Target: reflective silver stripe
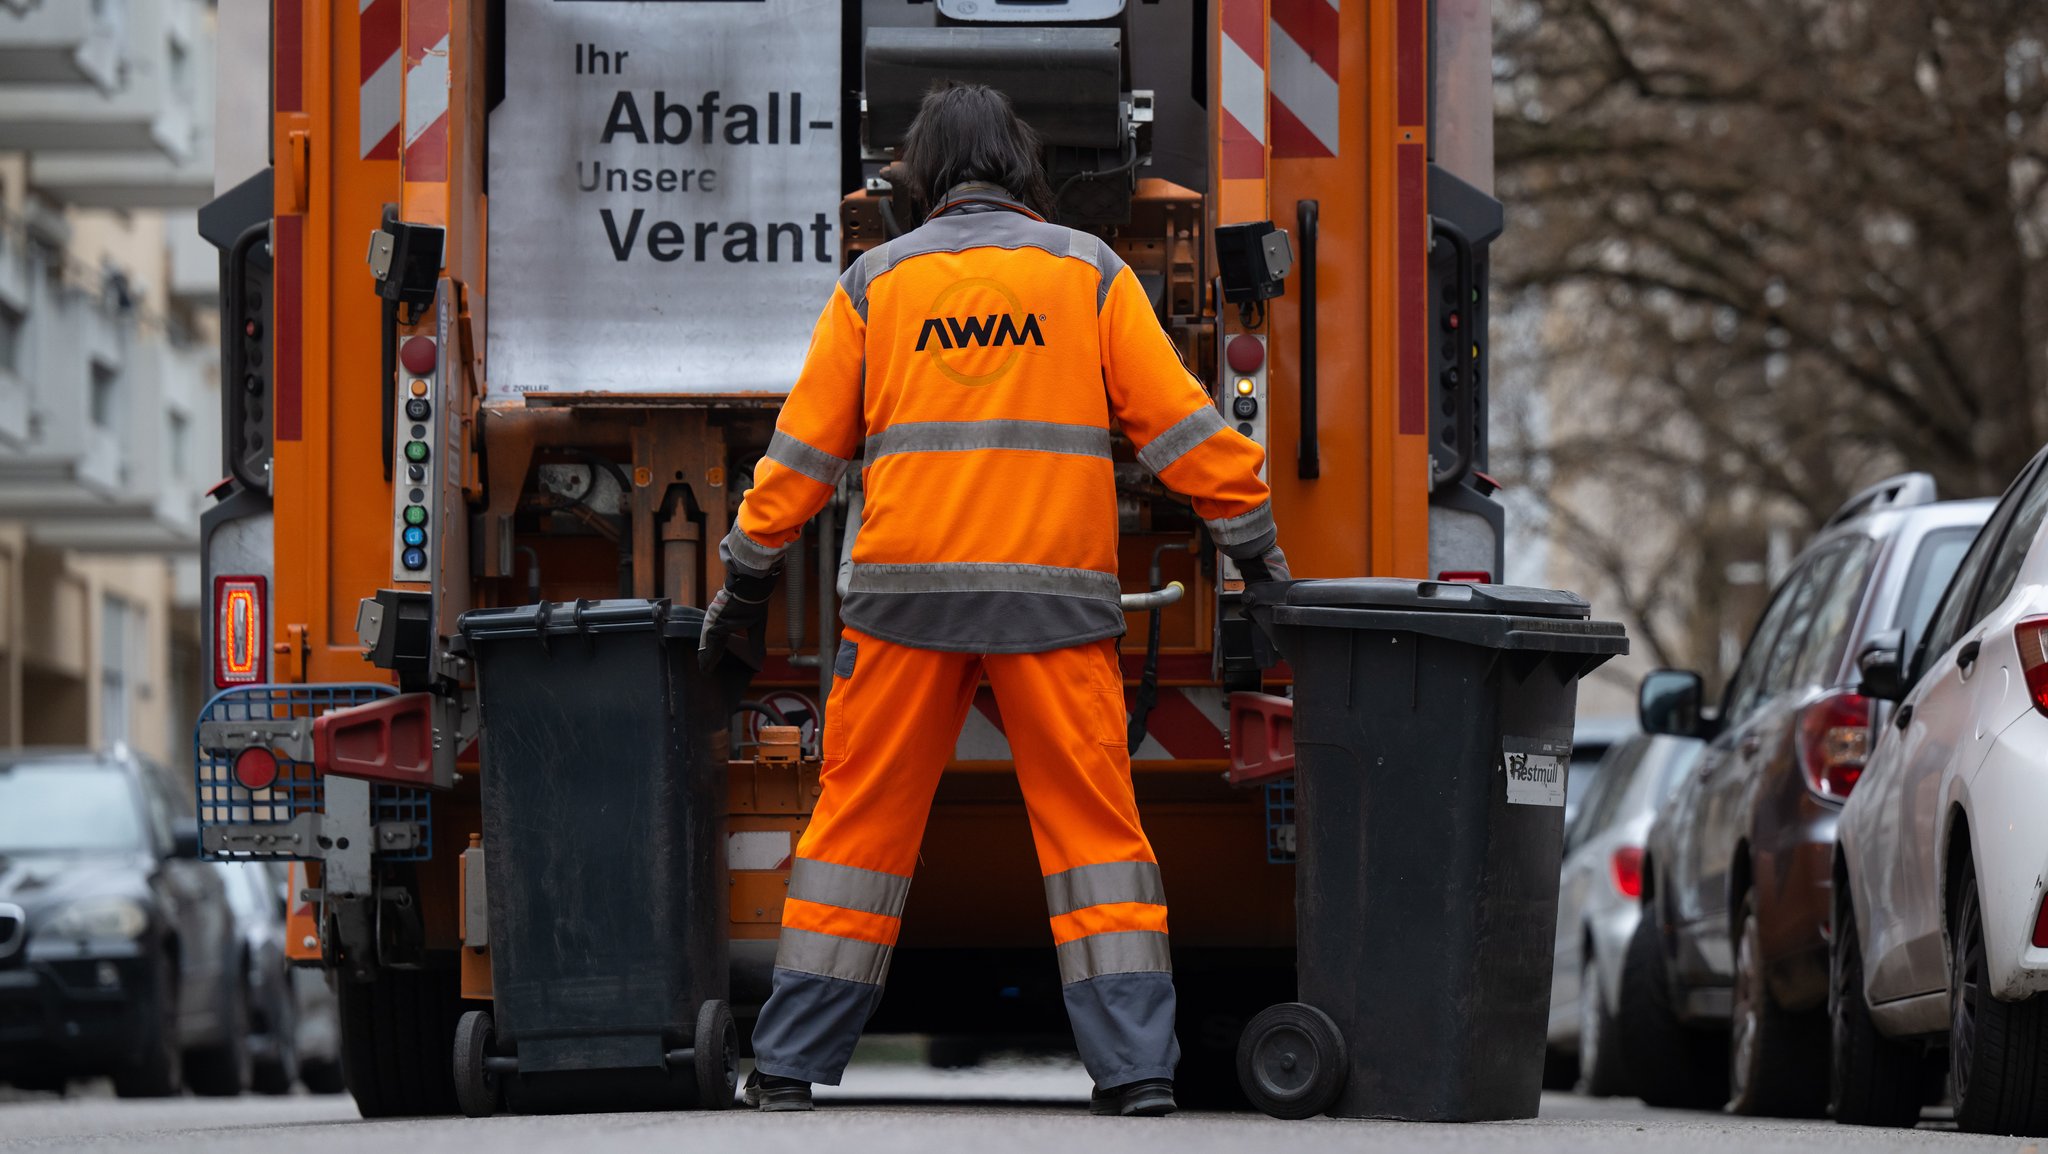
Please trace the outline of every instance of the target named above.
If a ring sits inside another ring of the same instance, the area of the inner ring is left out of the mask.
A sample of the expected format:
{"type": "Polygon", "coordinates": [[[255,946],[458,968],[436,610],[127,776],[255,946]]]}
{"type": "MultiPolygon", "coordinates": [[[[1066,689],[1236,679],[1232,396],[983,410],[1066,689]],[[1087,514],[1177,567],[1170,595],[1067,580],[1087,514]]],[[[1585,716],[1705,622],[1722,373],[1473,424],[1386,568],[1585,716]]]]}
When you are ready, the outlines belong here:
{"type": "Polygon", "coordinates": [[[1252,541],[1276,529],[1269,501],[1245,513],[1231,517],[1205,522],[1217,544],[1223,548],[1252,541]]]}
{"type": "Polygon", "coordinates": [[[723,543],[727,554],[746,568],[764,573],[774,569],[781,559],[788,545],[772,548],[755,541],[736,524],[728,531],[723,543]]]}
{"type": "Polygon", "coordinates": [[[1098,272],[1097,306],[1100,313],[1117,275],[1125,268],[1125,263],[1109,244],[1093,234],[1075,230],[1071,237],[1069,256],[1090,262],[1098,272]]]}
{"type": "Polygon", "coordinates": [[[1049,916],[1057,916],[1093,906],[1132,902],[1164,905],[1165,899],[1162,879],[1157,865],[1151,861],[1101,862],[1045,876],[1044,883],[1049,916]]]}
{"type": "Polygon", "coordinates": [[[917,422],[894,425],[868,436],[865,456],[870,463],[890,454],[909,452],[944,452],[992,449],[1010,449],[1111,458],[1111,435],[1108,429],[1081,425],[1022,420],[993,419],[977,421],[947,422],[917,422]]]}
{"type": "Polygon", "coordinates": [[[781,932],[775,963],[778,968],[880,986],[886,977],[893,950],[890,946],[804,930],[785,928],[781,932]]]}
{"type": "Polygon", "coordinates": [[[1157,931],[1128,931],[1096,934],[1066,942],[1056,947],[1062,983],[1069,984],[1108,974],[1142,972],[1172,972],[1171,958],[1167,934],[1157,931]]]}
{"type": "Polygon", "coordinates": [[[798,858],[793,864],[788,893],[791,898],[847,909],[899,917],[912,879],[908,877],[818,860],[798,858]]]}
{"type": "Polygon", "coordinates": [[[848,592],[875,593],[1002,592],[1038,593],[1115,600],[1121,595],[1117,575],[1093,570],[1011,563],[855,564],[852,568],[848,592]]]}
{"type": "MultiPolygon", "coordinates": [[[[1097,238],[1017,212],[998,209],[984,212],[954,212],[932,218],[919,227],[864,253],[842,276],[840,282],[864,322],[868,314],[868,291],[873,282],[901,262],[918,256],[986,247],[1009,249],[1036,247],[1056,257],[1088,259],[1100,269],[1110,260],[1120,269],[1123,263],[1106,245],[1099,244],[1091,256],[1076,237],[1097,238]]],[[[1105,287],[1114,274],[1114,268],[1103,278],[1105,287]]],[[[1106,289],[1098,289],[1098,306],[1106,289]]]]}
{"type": "Polygon", "coordinates": [[[850,464],[849,460],[813,447],[777,429],[772,437],[765,456],[770,460],[827,485],[836,485],[850,464]]]}
{"type": "Polygon", "coordinates": [[[1139,461],[1156,474],[1162,472],[1192,449],[1226,427],[1222,418],[1215,408],[1206,405],[1189,414],[1157,436],[1137,453],[1139,461]]]}

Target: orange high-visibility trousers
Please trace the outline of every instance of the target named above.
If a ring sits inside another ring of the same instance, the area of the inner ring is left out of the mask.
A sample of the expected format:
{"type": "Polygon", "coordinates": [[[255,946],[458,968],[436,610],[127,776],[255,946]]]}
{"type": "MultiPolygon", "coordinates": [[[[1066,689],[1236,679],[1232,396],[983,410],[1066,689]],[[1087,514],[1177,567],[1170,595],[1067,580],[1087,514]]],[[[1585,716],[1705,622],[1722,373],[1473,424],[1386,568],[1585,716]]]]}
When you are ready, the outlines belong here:
{"type": "Polygon", "coordinates": [[[836,1085],[863,1026],[879,1000],[935,790],[984,673],[1001,709],[1040,862],[1066,1005],[1084,1063],[1099,1087],[1172,1076],[1178,1057],[1164,894],[1154,853],[1140,825],[1130,775],[1122,681],[1113,639],[1042,652],[984,655],[916,649],[848,630],[842,635],[825,731],[821,797],[796,853],[771,992],[753,1035],[758,1068],[765,1073],[836,1085]]]}

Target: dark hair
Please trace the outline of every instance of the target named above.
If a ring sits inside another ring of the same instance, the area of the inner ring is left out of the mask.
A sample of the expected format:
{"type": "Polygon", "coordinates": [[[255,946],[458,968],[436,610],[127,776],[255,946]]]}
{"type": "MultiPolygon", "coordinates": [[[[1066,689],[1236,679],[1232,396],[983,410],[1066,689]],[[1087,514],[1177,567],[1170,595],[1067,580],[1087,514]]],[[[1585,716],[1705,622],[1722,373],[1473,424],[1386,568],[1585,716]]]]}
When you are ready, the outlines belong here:
{"type": "Polygon", "coordinates": [[[1042,165],[1040,139],[1033,129],[1016,115],[1005,93],[985,85],[939,81],[927,94],[905,135],[899,158],[909,177],[909,193],[919,218],[938,206],[951,188],[963,182],[976,181],[997,185],[1041,216],[1052,217],[1052,196],[1042,165]]]}

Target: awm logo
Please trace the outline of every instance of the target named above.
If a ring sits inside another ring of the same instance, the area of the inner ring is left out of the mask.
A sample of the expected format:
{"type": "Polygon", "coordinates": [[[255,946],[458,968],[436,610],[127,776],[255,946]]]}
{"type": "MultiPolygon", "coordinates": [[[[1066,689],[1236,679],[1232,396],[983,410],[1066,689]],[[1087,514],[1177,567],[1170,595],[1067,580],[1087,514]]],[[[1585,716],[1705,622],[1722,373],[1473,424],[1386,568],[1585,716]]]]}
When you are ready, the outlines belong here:
{"type": "Polygon", "coordinates": [[[1045,343],[1036,315],[1026,313],[1020,323],[1015,316],[1007,314],[992,314],[976,317],[932,317],[924,321],[915,347],[917,351],[926,351],[929,344],[935,340],[939,348],[949,350],[968,347],[983,347],[1031,344],[1043,347],[1045,343]]]}

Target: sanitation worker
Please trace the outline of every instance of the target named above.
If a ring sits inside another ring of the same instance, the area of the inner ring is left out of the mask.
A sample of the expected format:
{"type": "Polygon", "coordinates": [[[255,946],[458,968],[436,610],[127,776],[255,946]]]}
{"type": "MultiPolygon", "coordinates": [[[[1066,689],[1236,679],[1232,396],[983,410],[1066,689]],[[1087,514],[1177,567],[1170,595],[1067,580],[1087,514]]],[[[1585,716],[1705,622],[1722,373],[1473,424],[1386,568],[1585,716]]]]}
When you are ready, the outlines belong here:
{"type": "Polygon", "coordinates": [[[907,133],[901,158],[913,198],[930,209],[921,226],[865,253],[841,276],[721,552],[729,576],[707,612],[701,658],[712,665],[732,633],[763,628],[785,551],[858,457],[864,461],[865,513],[855,546],[823,742],[822,794],[795,854],[770,995],[756,1025],[747,1102],[767,1111],[810,1110],[812,1083],[836,1084],[883,989],[932,798],[981,678],[989,679],[1001,710],[1039,857],[1066,1007],[1101,1115],[1169,1114],[1178,1052],[1164,887],[1134,802],[1119,656],[1118,529],[1111,428],[1121,428],[1143,464],[1192,501],[1214,542],[1254,579],[1285,578],[1258,445],[1229,428],[1177,354],[1136,276],[1102,239],[1053,224],[1037,136],[991,87],[958,84],[931,92],[907,133]]]}

